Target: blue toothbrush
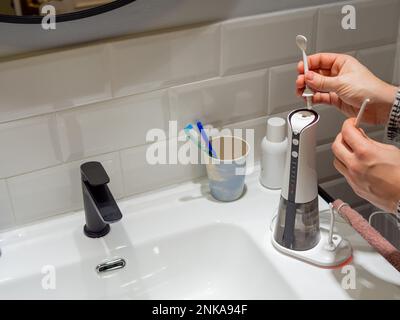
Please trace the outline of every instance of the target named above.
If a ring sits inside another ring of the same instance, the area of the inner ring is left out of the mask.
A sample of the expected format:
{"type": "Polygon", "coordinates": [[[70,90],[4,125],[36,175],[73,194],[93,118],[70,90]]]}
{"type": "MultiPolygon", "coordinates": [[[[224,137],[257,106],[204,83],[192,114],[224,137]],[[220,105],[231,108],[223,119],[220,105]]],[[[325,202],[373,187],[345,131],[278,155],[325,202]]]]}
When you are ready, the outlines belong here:
{"type": "Polygon", "coordinates": [[[201,122],[202,121],[196,121],[196,124],[201,135],[201,136],[205,142],[205,143],[208,147],[208,152],[210,157],[218,158],[216,153],[212,147],[211,141],[209,139],[207,135],[201,122]]]}
{"type": "Polygon", "coordinates": [[[197,134],[194,130],[194,128],[192,124],[188,124],[184,129],[184,131],[186,135],[198,148],[206,153],[208,153],[208,150],[207,150],[202,146],[201,141],[197,138],[197,134]]]}

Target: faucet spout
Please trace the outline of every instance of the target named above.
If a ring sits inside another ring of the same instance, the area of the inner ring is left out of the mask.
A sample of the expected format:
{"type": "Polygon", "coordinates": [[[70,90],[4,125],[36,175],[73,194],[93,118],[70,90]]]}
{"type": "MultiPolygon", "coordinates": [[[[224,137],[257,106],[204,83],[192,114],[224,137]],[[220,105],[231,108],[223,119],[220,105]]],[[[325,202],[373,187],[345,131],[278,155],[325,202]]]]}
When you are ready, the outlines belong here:
{"type": "Polygon", "coordinates": [[[81,174],[83,198],[86,221],[84,228],[85,235],[92,238],[96,238],[104,236],[109,233],[110,229],[109,224],[119,221],[122,217],[122,214],[112,194],[107,185],[110,180],[103,166],[98,162],[87,162],[81,165],[81,174]]]}

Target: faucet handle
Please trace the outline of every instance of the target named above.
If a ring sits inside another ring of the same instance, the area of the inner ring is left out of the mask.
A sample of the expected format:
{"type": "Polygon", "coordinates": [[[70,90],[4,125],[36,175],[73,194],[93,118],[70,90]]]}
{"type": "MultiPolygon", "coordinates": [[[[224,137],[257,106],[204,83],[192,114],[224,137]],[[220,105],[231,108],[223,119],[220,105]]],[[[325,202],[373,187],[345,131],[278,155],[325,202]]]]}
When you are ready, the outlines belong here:
{"type": "Polygon", "coordinates": [[[89,185],[94,186],[99,186],[107,184],[110,182],[110,179],[101,163],[99,162],[93,161],[91,162],[87,162],[82,164],[80,168],[81,172],[82,180],[88,183],[89,185]]]}

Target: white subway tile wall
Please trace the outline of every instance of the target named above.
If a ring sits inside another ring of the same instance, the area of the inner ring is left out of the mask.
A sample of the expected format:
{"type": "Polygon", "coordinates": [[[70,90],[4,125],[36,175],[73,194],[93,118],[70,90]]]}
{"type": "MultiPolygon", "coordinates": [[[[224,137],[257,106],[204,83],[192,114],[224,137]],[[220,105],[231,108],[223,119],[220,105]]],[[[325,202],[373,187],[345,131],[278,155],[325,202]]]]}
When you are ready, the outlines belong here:
{"type": "MultiPolygon", "coordinates": [[[[103,43],[0,62],[0,229],[8,228],[82,208],[79,165],[85,161],[97,160],[103,163],[111,179],[110,188],[117,199],[206,175],[204,167],[196,165],[151,165],[146,160],[146,153],[163,144],[182,147],[183,142],[177,142],[175,131],[153,143],[146,141],[146,133],[151,128],[168,129],[168,120],[179,120],[178,130],[189,122],[200,119],[207,124],[230,129],[255,129],[255,158],[259,158],[259,145],[266,130],[266,121],[269,116],[286,116],[288,111],[303,104],[295,95],[296,63],[301,57],[295,43],[296,34],[305,34],[309,40],[309,53],[320,51],[350,51],[380,77],[388,81],[397,78],[393,72],[400,11],[400,0],[356,0],[341,3],[246,17],[203,26],[108,40],[103,43]],[[342,14],[341,9],[344,4],[353,4],[357,11],[357,30],[343,30],[340,25],[342,14]]],[[[343,197],[346,201],[354,195],[332,165],[331,144],[345,118],[331,106],[317,106],[321,116],[318,132],[318,167],[320,179],[335,196],[343,197]],[[347,190],[337,195],[336,190],[347,190]]],[[[382,136],[382,128],[367,127],[371,137],[382,136]]],[[[361,204],[358,198],[354,198],[355,203],[361,204]]]]}
{"type": "MultiPolygon", "coordinates": [[[[267,125],[267,121],[268,117],[267,116],[245,121],[240,122],[225,126],[224,128],[229,129],[228,135],[231,134],[235,136],[238,136],[249,141],[251,143],[249,136],[251,133],[246,130],[254,130],[254,146],[250,146],[254,151],[254,158],[257,162],[260,158],[261,147],[260,149],[262,139],[265,137],[266,133],[267,125]]],[[[286,118],[287,114],[283,114],[279,115],[274,116],[280,116],[286,118]]],[[[224,134],[222,130],[221,129],[221,133],[224,134]]]]}
{"type": "Polygon", "coordinates": [[[268,103],[268,113],[271,114],[283,112],[291,110],[297,106],[301,106],[303,101],[296,96],[296,87],[294,79],[296,79],[298,74],[297,69],[297,63],[292,63],[294,64],[289,64],[270,68],[269,73],[269,80],[268,103]]]}
{"type": "Polygon", "coordinates": [[[398,0],[385,0],[381,1],[371,0],[359,0],[348,3],[355,7],[356,21],[355,29],[344,29],[342,26],[342,21],[345,16],[342,12],[342,8],[346,3],[342,2],[324,7],[319,10],[318,28],[317,37],[317,45],[316,49],[318,52],[343,51],[358,49],[395,43],[397,39],[397,28],[399,21],[400,4],[398,0]]]}
{"type": "Polygon", "coordinates": [[[81,48],[57,52],[4,62],[0,62],[0,86],[1,90],[0,109],[0,122],[8,121],[66,109],[111,98],[111,80],[109,76],[107,48],[103,45],[96,45],[81,48]]]}
{"type": "Polygon", "coordinates": [[[159,128],[164,130],[168,130],[169,109],[169,103],[167,91],[162,90],[115,99],[97,103],[84,107],[61,112],[57,114],[62,148],[65,161],[75,160],[84,158],[95,155],[144,144],[146,143],[146,133],[153,128],[159,128]]]}
{"type": "Polygon", "coordinates": [[[55,114],[49,114],[0,124],[0,148],[1,152],[0,161],[0,178],[8,177],[56,165],[62,162],[61,155],[61,151],[55,119],[55,114]]]}
{"type": "MultiPolygon", "coordinates": [[[[21,224],[31,222],[41,218],[45,218],[53,215],[78,209],[82,207],[82,196],[80,174],[80,165],[85,161],[81,160],[64,164],[47,169],[33,172],[8,179],[8,185],[17,224],[21,224]]],[[[119,154],[117,153],[112,153],[85,160],[87,161],[97,161],[101,162],[110,178],[110,188],[115,198],[121,198],[124,193],[123,188],[119,154]]]]}
{"type": "Polygon", "coordinates": [[[220,48],[220,25],[211,26],[136,38],[110,43],[111,53],[111,69],[113,81],[113,90],[114,96],[121,96],[153,90],[183,83],[187,83],[219,75],[220,48]]]}
{"type": "Polygon", "coordinates": [[[358,51],[356,57],[359,61],[365,65],[378,77],[383,80],[387,82],[392,82],[394,74],[395,68],[396,44],[392,44],[386,46],[371,48],[358,51]]]}
{"type": "MultiPolygon", "coordinates": [[[[179,142],[177,138],[166,141],[160,141],[150,145],[136,147],[131,149],[121,151],[121,160],[123,171],[123,176],[126,195],[131,195],[142,192],[149,191],[155,188],[178,183],[183,181],[200,177],[206,174],[204,166],[192,164],[185,165],[180,163],[172,164],[159,164],[150,164],[147,160],[146,154],[158,156],[160,155],[157,149],[164,148],[168,148],[165,150],[175,149],[179,149],[183,152],[189,148],[197,148],[191,143],[185,143],[186,148],[182,146],[184,142],[179,142]]],[[[165,161],[169,163],[168,158],[175,155],[167,151],[165,161]]]]}
{"type": "Polygon", "coordinates": [[[220,126],[239,121],[267,115],[267,81],[266,70],[259,71],[203,81],[177,87],[170,89],[171,107],[171,120],[177,120],[180,128],[182,128],[188,123],[197,119],[201,119],[205,122],[216,126],[220,126]]]}
{"type": "Polygon", "coordinates": [[[11,227],[14,225],[15,221],[10,198],[9,197],[8,189],[5,180],[0,180],[0,227],[4,229],[5,228],[11,227]]]}
{"type": "Polygon", "coordinates": [[[247,71],[295,61],[300,57],[299,51],[294,40],[297,34],[304,34],[309,40],[309,49],[312,53],[315,49],[314,43],[315,35],[315,21],[317,14],[317,9],[308,8],[303,10],[296,10],[236,19],[222,23],[222,63],[221,68],[222,74],[229,74],[247,71]]]}

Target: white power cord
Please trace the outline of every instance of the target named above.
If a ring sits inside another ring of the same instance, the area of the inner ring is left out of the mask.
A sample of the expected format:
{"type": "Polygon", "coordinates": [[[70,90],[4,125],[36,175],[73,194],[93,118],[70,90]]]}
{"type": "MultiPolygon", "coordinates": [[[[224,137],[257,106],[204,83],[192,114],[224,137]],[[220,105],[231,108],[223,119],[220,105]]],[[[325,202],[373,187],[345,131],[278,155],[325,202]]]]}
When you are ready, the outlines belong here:
{"type": "MultiPolygon", "coordinates": [[[[328,241],[326,249],[332,251],[336,249],[336,246],[334,242],[333,241],[333,236],[335,221],[335,210],[332,202],[328,203],[328,204],[330,212],[330,223],[329,232],[328,241]]],[[[338,207],[337,212],[338,214],[342,208],[347,205],[348,206],[350,206],[346,203],[343,203],[338,207]]]]}
{"type": "Polygon", "coordinates": [[[399,229],[400,232],[400,220],[394,215],[389,212],[383,211],[376,211],[372,213],[369,217],[368,221],[371,226],[372,226],[372,219],[375,215],[380,214],[388,214],[392,217],[393,216],[397,223],[397,226],[399,229]]]}
{"type": "Polygon", "coordinates": [[[378,214],[384,214],[388,212],[382,211],[376,211],[372,213],[369,217],[368,221],[371,226],[373,224],[371,224],[373,216],[377,215],[378,214]]]}
{"type": "Polygon", "coordinates": [[[331,203],[329,203],[330,215],[330,224],[328,240],[328,245],[329,247],[334,249],[333,236],[333,232],[335,219],[334,212],[333,204],[331,203]]]}

